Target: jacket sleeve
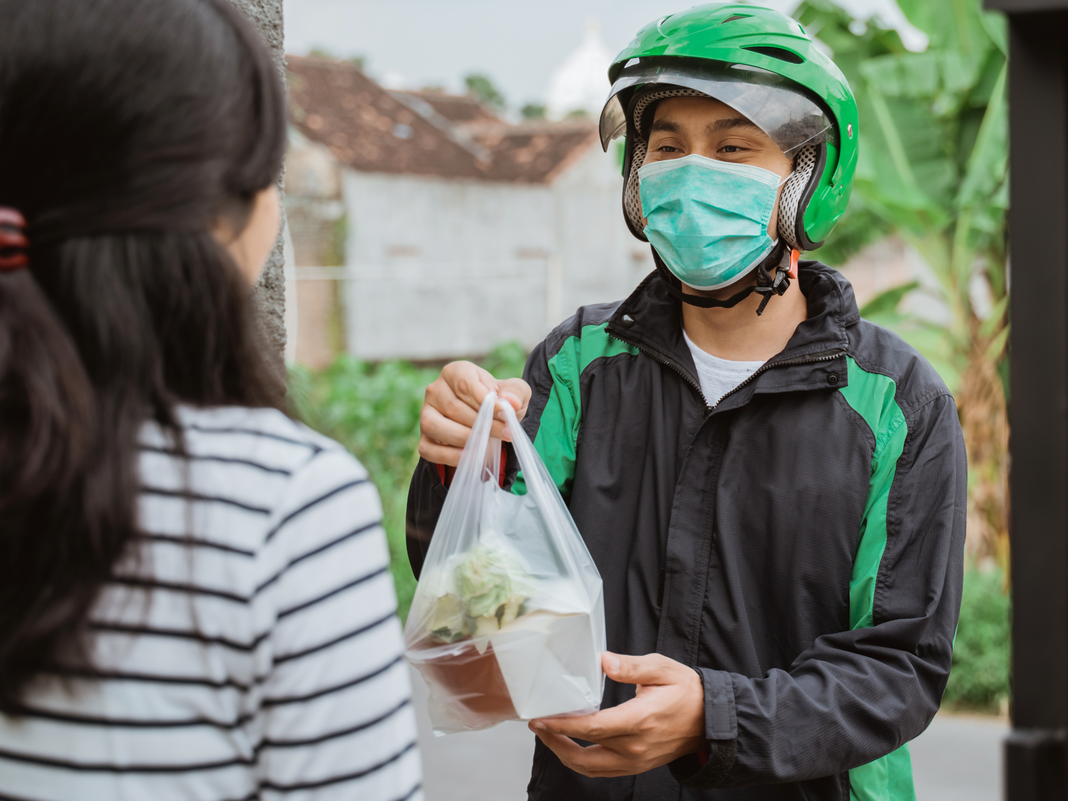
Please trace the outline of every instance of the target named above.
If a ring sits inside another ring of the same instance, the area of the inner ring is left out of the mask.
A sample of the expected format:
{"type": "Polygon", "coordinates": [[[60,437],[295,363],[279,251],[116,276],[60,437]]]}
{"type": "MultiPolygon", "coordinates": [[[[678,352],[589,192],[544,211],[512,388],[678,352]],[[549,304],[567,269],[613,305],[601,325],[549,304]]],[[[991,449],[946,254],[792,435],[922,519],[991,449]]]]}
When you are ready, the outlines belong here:
{"type": "Polygon", "coordinates": [[[671,764],[672,773],[683,784],[703,788],[797,781],[851,771],[850,782],[887,782],[885,767],[870,766],[921,733],[936,713],[948,678],[962,592],[967,480],[964,444],[953,398],[942,393],[906,416],[907,430],[895,462],[886,470],[873,470],[869,493],[869,508],[859,540],[850,589],[850,630],[819,637],[787,670],[773,670],[757,678],[699,667],[705,689],[706,735],[710,742],[710,757],[702,766],[693,755],[671,764]]]}
{"type": "MultiPolygon", "coordinates": [[[[573,379],[572,370],[560,364],[570,365],[566,354],[554,353],[550,343],[554,338],[555,332],[549,339],[536,346],[526,361],[523,378],[531,386],[532,395],[522,426],[542,458],[566,500],[574,472],[574,457],[579,419],[578,383],[573,379]],[[548,408],[552,424],[541,437],[540,430],[542,418],[548,408]]],[[[436,465],[420,458],[409,488],[406,521],[406,541],[409,558],[414,574],[418,578],[447,493],[436,465]]],[[[524,493],[525,489],[513,451],[508,446],[505,488],[524,493]]]]}
{"type": "Polygon", "coordinates": [[[447,494],[447,490],[443,483],[436,466],[420,457],[409,486],[406,514],[406,545],[410,563],[415,577],[419,578],[430,541],[447,494]]]}

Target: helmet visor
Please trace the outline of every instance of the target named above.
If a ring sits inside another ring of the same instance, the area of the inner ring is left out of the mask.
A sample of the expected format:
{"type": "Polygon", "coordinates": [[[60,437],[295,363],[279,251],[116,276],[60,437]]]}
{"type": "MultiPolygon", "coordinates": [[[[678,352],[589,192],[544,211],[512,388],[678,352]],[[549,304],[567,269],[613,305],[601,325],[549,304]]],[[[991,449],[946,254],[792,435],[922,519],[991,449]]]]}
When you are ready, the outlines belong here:
{"type": "MultiPolygon", "coordinates": [[[[837,140],[837,132],[832,118],[794,83],[772,72],[742,64],[727,65],[721,62],[703,62],[692,59],[668,59],[644,60],[632,59],[615,80],[600,119],[600,134],[602,146],[606,151],[610,142],[626,132],[628,111],[619,98],[627,90],[642,86],[664,85],[689,88],[720,101],[738,111],[765,132],[786,155],[803,145],[837,140]]],[[[626,92],[628,98],[634,92],[626,92]]]]}

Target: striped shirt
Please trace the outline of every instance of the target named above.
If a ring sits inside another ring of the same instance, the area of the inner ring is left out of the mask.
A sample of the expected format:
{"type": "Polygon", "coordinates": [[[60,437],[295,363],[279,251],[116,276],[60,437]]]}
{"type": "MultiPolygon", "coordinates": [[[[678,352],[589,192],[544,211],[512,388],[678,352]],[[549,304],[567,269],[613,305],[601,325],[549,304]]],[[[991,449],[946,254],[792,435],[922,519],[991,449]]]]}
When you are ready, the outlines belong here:
{"type": "Polygon", "coordinates": [[[377,492],[362,466],[339,445],[271,410],[220,408],[180,411],[189,459],[179,459],[157,425],[146,425],[142,436],[140,517],[145,538],[119,566],[89,617],[92,636],[92,669],[64,669],[36,680],[25,700],[26,715],[0,718],[0,801],[234,801],[421,800],[421,771],[408,676],[377,492]]]}

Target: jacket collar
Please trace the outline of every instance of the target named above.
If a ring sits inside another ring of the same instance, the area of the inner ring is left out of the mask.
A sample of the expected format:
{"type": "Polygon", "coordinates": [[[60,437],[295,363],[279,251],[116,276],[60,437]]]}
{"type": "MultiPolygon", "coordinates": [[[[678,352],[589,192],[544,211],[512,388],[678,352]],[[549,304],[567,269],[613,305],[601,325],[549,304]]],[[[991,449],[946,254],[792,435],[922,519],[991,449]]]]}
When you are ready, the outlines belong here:
{"type": "MultiPolygon", "coordinates": [[[[799,282],[808,304],[808,318],[798,326],[785,348],[768,362],[768,368],[777,366],[775,385],[784,385],[782,370],[788,370],[795,362],[808,363],[808,360],[845,351],[848,345],[848,328],[860,321],[859,313],[851,285],[840,273],[818,262],[802,261],[799,266],[799,282]]],[[[668,294],[655,271],[621,304],[609,320],[607,331],[613,336],[630,343],[689,378],[692,385],[699,386],[693,361],[682,335],[681,303],[668,294]]],[[[840,370],[841,385],[845,385],[845,372],[841,365],[832,365],[810,379],[812,383],[824,386],[827,370],[840,370]]],[[[813,374],[810,367],[804,373],[813,374]]]]}

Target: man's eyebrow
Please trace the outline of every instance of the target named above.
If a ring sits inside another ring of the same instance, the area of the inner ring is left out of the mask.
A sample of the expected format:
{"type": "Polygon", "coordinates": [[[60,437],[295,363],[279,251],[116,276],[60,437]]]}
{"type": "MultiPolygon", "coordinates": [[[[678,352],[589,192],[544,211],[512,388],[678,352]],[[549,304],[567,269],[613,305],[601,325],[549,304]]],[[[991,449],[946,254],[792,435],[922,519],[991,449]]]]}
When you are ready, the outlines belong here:
{"type": "Polygon", "coordinates": [[[710,124],[707,129],[709,133],[714,134],[727,130],[738,128],[751,128],[757,131],[762,131],[757,125],[748,119],[743,117],[737,117],[733,118],[724,118],[710,124]]]}
{"type": "Polygon", "coordinates": [[[650,129],[650,133],[657,131],[664,131],[678,134],[682,132],[681,126],[677,123],[670,120],[662,119],[653,122],[650,129]]]}
{"type": "MultiPolygon", "coordinates": [[[[722,118],[707,126],[708,133],[715,134],[728,130],[739,128],[748,128],[758,132],[763,132],[756,124],[744,117],[736,117],[732,118],[722,118]]],[[[682,126],[678,123],[669,119],[660,119],[653,122],[650,128],[650,133],[658,131],[680,134],[684,131],[682,126]]]]}

